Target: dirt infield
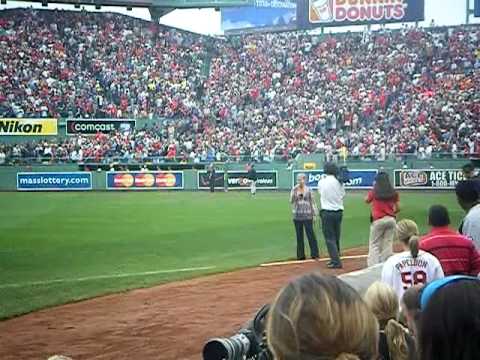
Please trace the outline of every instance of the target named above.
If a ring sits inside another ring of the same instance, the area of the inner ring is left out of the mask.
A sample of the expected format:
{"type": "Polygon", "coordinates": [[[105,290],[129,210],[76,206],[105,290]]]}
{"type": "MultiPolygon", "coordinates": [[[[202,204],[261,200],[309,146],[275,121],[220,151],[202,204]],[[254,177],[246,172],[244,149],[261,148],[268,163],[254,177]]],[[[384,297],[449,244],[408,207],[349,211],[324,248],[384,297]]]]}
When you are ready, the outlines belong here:
{"type": "MultiPolygon", "coordinates": [[[[291,278],[312,270],[320,270],[326,273],[338,274],[365,268],[366,259],[345,259],[343,271],[327,270],[325,262],[310,263],[268,267],[260,267],[163,285],[148,289],[136,290],[121,294],[111,295],[40,311],[0,323],[0,359],[44,359],[53,354],[69,355],[75,360],[86,359],[133,359],[152,360],[201,359],[201,350],[204,343],[210,337],[231,335],[249,319],[261,305],[270,301],[280,288],[291,278]]],[[[346,250],[345,255],[365,254],[365,249],[346,250]]]]}

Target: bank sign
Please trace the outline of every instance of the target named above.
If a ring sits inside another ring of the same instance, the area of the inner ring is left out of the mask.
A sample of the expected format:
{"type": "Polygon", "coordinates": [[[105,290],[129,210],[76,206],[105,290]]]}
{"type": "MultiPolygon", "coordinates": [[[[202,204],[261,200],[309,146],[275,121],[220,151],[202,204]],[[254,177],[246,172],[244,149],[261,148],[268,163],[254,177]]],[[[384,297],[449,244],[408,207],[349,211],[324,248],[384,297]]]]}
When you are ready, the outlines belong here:
{"type": "Polygon", "coordinates": [[[424,20],[424,0],[305,0],[309,9],[303,14],[299,12],[299,22],[305,25],[316,26],[337,26],[400,22],[411,22],[424,20]]]}
{"type": "Polygon", "coordinates": [[[459,181],[465,180],[464,179],[462,171],[457,169],[414,169],[410,170],[395,170],[394,175],[395,188],[406,189],[454,189],[459,181]]]}
{"type": "Polygon", "coordinates": [[[83,119],[66,119],[66,134],[69,135],[94,135],[98,133],[108,134],[114,131],[121,131],[121,132],[134,130],[136,124],[136,120],[130,119],[123,119],[119,120],[115,119],[93,119],[89,120],[83,119]]]}
{"type": "MultiPolygon", "coordinates": [[[[365,170],[348,170],[348,180],[345,184],[345,188],[368,189],[372,187],[374,183],[378,170],[374,169],[369,169],[365,170]]],[[[300,174],[306,174],[306,181],[307,185],[312,189],[318,189],[318,184],[320,180],[325,176],[323,170],[306,171],[294,170],[292,176],[292,187],[295,186],[297,177],[300,174]]]]}
{"type": "Polygon", "coordinates": [[[57,119],[48,118],[44,119],[34,119],[12,118],[4,118],[0,120],[0,136],[33,136],[58,135],[57,119]]]}

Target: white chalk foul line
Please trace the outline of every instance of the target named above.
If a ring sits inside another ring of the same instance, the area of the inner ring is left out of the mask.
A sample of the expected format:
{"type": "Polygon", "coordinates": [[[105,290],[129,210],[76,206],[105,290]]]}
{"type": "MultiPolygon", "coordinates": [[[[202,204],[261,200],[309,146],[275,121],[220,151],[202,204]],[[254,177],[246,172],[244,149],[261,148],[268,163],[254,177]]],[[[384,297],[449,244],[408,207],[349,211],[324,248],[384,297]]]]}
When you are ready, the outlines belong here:
{"type": "MultiPolygon", "coordinates": [[[[278,266],[296,264],[301,264],[315,262],[323,262],[328,261],[331,259],[329,258],[321,258],[319,259],[298,260],[287,261],[268,263],[261,264],[260,266],[263,267],[278,266]]],[[[369,255],[353,255],[349,256],[345,256],[341,257],[342,260],[347,259],[356,259],[365,258],[369,255]]]]}
{"type": "Polygon", "coordinates": [[[143,272],[118,274],[104,275],[88,276],[88,277],[56,279],[50,280],[30,282],[5,284],[0,285],[0,289],[7,288],[14,288],[30,286],[48,285],[56,283],[69,283],[86,281],[106,279],[110,279],[132,277],[145,276],[161,274],[165,274],[182,272],[186,272],[206,270],[210,270],[215,268],[215,266],[207,266],[203,267],[198,267],[186,268],[163,270],[143,272]]]}

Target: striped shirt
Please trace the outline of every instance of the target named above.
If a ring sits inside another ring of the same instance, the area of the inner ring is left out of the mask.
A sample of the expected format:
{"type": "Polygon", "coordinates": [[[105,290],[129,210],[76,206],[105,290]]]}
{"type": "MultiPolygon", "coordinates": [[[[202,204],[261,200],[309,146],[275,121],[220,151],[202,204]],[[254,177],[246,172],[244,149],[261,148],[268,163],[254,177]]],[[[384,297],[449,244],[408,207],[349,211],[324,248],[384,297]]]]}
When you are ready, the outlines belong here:
{"type": "Polygon", "coordinates": [[[292,189],[290,197],[290,201],[292,205],[292,211],[294,220],[312,220],[315,213],[315,202],[312,193],[308,187],[304,185],[303,192],[298,185],[292,189]]]}
{"type": "Polygon", "coordinates": [[[480,272],[480,255],[476,249],[472,240],[445,226],[432,228],[431,232],[420,239],[420,249],[429,252],[438,258],[442,266],[445,276],[455,275],[459,274],[477,276],[480,272]]]}

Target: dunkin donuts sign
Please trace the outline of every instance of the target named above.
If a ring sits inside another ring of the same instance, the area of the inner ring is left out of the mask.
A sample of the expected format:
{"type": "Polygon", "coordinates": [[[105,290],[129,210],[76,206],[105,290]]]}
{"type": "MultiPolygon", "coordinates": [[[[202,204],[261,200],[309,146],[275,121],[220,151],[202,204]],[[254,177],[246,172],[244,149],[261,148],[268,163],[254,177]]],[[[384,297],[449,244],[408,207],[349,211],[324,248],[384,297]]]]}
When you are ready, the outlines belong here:
{"type": "Polygon", "coordinates": [[[309,0],[309,20],[310,24],[323,25],[328,26],[361,24],[366,23],[407,22],[424,20],[424,0],[309,0]]]}

